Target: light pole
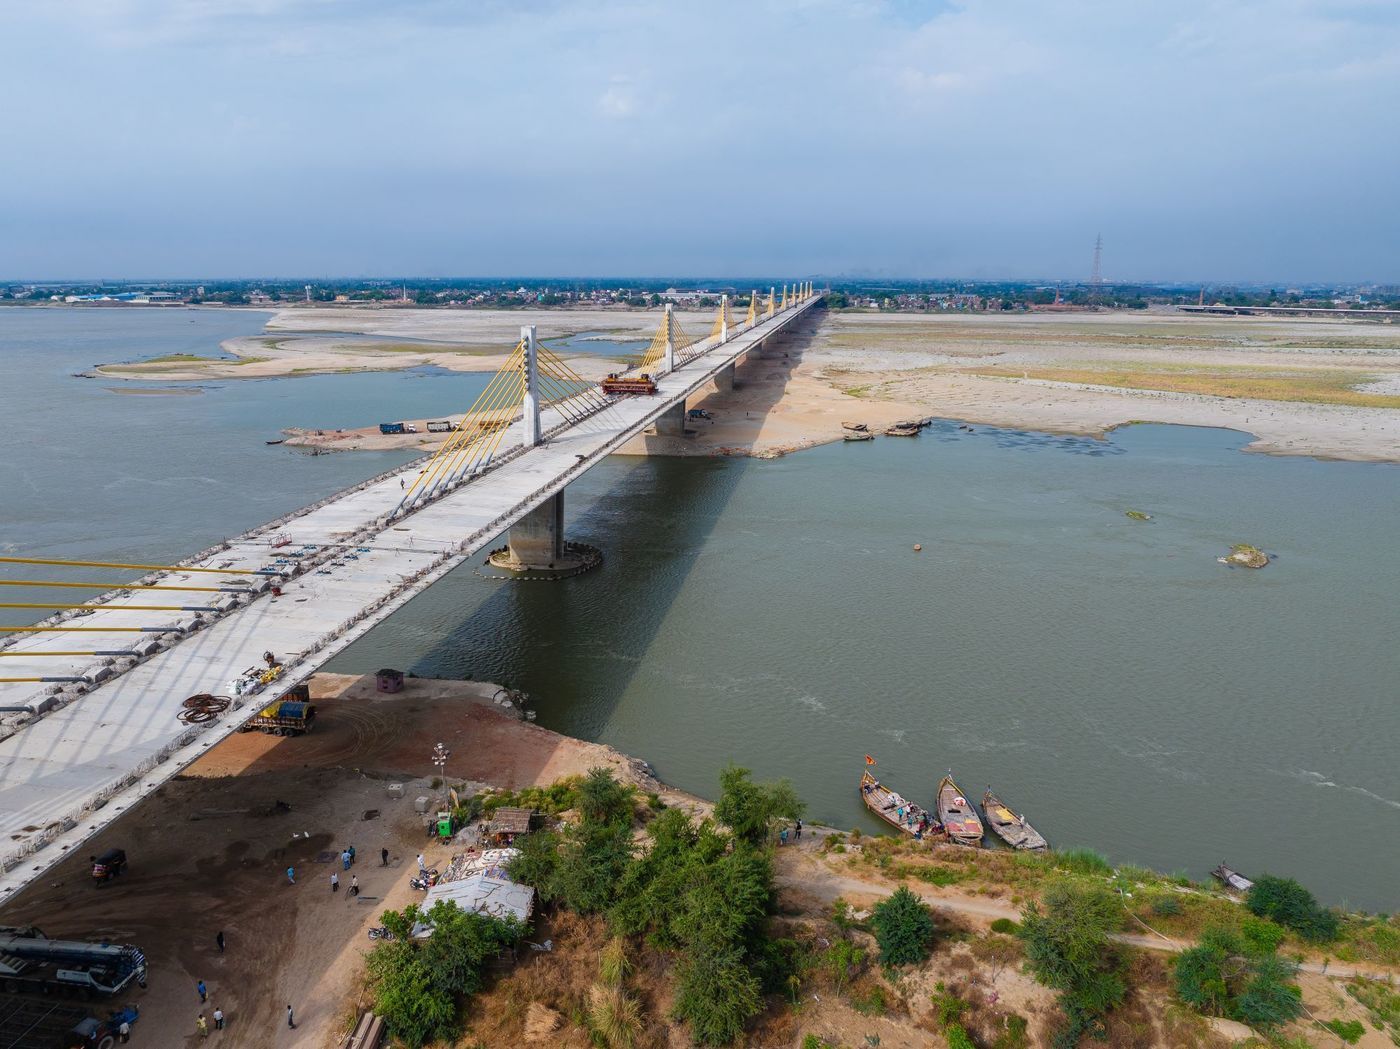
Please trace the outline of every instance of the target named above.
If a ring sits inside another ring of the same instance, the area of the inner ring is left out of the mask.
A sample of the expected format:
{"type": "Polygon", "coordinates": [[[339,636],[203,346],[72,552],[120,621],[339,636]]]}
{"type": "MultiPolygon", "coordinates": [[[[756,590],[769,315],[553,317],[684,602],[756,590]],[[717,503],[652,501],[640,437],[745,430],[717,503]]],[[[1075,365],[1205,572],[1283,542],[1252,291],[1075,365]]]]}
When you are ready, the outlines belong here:
{"type": "Polygon", "coordinates": [[[451,752],[441,741],[435,744],[431,760],[437,769],[439,779],[445,777],[445,764],[451,752]]]}

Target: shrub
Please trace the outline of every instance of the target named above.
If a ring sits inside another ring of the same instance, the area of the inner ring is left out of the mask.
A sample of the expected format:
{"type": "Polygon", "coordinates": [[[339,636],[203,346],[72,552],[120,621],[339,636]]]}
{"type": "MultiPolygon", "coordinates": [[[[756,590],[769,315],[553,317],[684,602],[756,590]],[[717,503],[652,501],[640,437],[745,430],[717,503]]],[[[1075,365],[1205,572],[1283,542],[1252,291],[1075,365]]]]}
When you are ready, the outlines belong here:
{"type": "Polygon", "coordinates": [[[730,828],[737,837],[752,844],[759,844],[768,840],[775,822],[796,820],[806,809],[788,780],[762,784],[751,782],[749,770],[730,764],[720,772],[720,796],[714,808],[714,815],[717,820],[730,828]]]}
{"type": "Polygon", "coordinates": [[[1200,944],[1181,953],[1173,964],[1177,996],[1198,1011],[1239,1020],[1262,1030],[1277,1027],[1297,1017],[1301,1011],[1300,991],[1292,982],[1297,966],[1278,958],[1272,952],[1255,949],[1243,935],[1222,927],[1210,927],[1203,933],[1200,944]]]}
{"type": "Polygon", "coordinates": [[[1119,903],[1106,888],[1061,881],[1052,883],[1044,892],[1044,906],[1032,901],[1024,910],[1019,935],[1025,946],[1029,968],[1040,982],[1061,992],[1060,1005],[1070,1023],[1055,1039],[1056,1046],[1073,1047],[1085,1033],[1103,1031],[1103,1017],[1120,1004],[1126,992],[1117,955],[1107,937],[1119,924],[1119,903]]]}
{"type": "Polygon", "coordinates": [[[865,964],[866,952],[848,940],[838,938],[822,955],[820,966],[830,975],[836,994],[843,994],[848,981],[859,973],[865,964]]]}
{"type": "Polygon", "coordinates": [[[1295,1019],[1302,1013],[1301,992],[1292,979],[1297,970],[1295,965],[1275,957],[1258,960],[1252,976],[1243,992],[1234,1003],[1234,1018],[1256,1028],[1267,1029],[1278,1027],[1295,1019]]]}
{"type": "Polygon", "coordinates": [[[1016,922],[1008,918],[1003,917],[995,919],[991,924],[990,928],[992,932],[997,933],[1010,935],[1015,933],[1019,927],[1016,922]]]}
{"type": "Polygon", "coordinates": [[[1326,942],[1337,938],[1339,923],[1335,913],[1320,906],[1312,893],[1292,879],[1266,875],[1258,879],[1246,895],[1246,906],[1256,916],[1270,919],[1312,942],[1326,942]]]}
{"type": "Polygon", "coordinates": [[[1241,925],[1240,934],[1250,952],[1261,955],[1274,953],[1282,942],[1286,934],[1283,928],[1269,920],[1246,915],[1241,925]]]}
{"type": "Polygon", "coordinates": [[[1348,1020],[1334,1019],[1320,1023],[1321,1026],[1330,1031],[1349,1044],[1356,1044],[1365,1033],[1365,1027],[1360,1020],[1348,1020]]]}
{"type": "Polygon", "coordinates": [[[944,1032],[950,1049],[978,1049],[963,1026],[955,1023],[945,1027],[944,1032]]]}
{"type": "Polygon", "coordinates": [[[621,936],[613,936],[600,952],[599,962],[600,982],[606,987],[619,987],[632,967],[627,955],[627,943],[621,936]]]}
{"type": "Polygon", "coordinates": [[[576,806],[584,821],[600,823],[625,822],[630,825],[632,818],[632,788],[623,785],[615,779],[611,770],[604,768],[594,768],[589,771],[577,788],[576,806]]]}
{"type": "Polygon", "coordinates": [[[962,1015],[969,1007],[969,1003],[947,990],[945,984],[941,981],[936,984],[935,991],[930,997],[935,1010],[936,1020],[939,1027],[946,1027],[959,1021],[962,1015]]]}
{"type": "Polygon", "coordinates": [[[1176,916],[1182,914],[1182,907],[1180,902],[1175,896],[1164,894],[1154,898],[1151,903],[1151,909],[1153,914],[1164,917],[1176,916]]]}
{"type": "Polygon", "coordinates": [[[1023,1017],[1015,1014],[1006,1016],[1004,1030],[999,1034],[993,1043],[991,1049],[1025,1049],[1028,1044],[1028,1021],[1023,1017]]]}
{"type": "Polygon", "coordinates": [[[851,1005],[856,1011],[867,1016],[882,1016],[887,1012],[888,1004],[884,987],[876,982],[864,996],[851,999],[851,1005]]]}
{"type": "Polygon", "coordinates": [[[877,904],[872,911],[871,923],[880,948],[881,962],[887,965],[900,965],[916,963],[927,957],[934,932],[934,924],[928,907],[906,887],[902,886],[893,894],[877,904]]]}
{"type": "Polygon", "coordinates": [[[588,1024],[591,1031],[606,1049],[631,1049],[642,1032],[641,1012],[638,1002],[620,986],[607,986],[600,983],[590,988],[588,999],[588,1024]]]}
{"type": "Polygon", "coordinates": [[[705,951],[683,958],[678,968],[674,1012],[676,1018],[689,1023],[693,1039],[697,1044],[724,1045],[736,1040],[749,1019],[761,1011],[762,1005],[758,981],[744,964],[741,950],[734,948],[717,952],[705,951]]]}

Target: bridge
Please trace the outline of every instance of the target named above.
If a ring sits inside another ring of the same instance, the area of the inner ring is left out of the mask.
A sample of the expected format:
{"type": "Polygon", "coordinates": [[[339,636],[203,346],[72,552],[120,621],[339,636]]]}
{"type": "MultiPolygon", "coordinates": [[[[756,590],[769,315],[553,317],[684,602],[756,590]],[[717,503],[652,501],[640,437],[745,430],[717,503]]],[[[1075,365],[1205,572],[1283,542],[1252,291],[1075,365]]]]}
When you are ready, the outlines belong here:
{"type": "Polygon", "coordinates": [[[0,627],[0,903],[240,726],[262,704],[306,679],[323,663],[505,531],[509,538],[490,560],[503,573],[560,576],[586,571],[603,553],[565,539],[562,504],[566,485],[640,433],[684,434],[688,399],[711,383],[731,388],[736,364],[821,303],[810,283],[753,295],[742,320],[723,298],[711,332],[701,339],[683,332],[669,306],[641,362],[618,378],[654,380],[655,394],[625,395],[580,378],[537,340],[534,326],[525,326],[510,358],[433,454],[385,473],[171,566],[0,557],[52,578],[0,581],[59,594],[100,590],[96,597],[26,603],[0,602],[0,607],[53,610],[52,617],[32,626],[0,627]],[[76,569],[90,576],[116,570],[144,575],[120,586],[70,577],[76,569]],[[186,702],[200,695],[229,698],[222,712],[186,702]]]}

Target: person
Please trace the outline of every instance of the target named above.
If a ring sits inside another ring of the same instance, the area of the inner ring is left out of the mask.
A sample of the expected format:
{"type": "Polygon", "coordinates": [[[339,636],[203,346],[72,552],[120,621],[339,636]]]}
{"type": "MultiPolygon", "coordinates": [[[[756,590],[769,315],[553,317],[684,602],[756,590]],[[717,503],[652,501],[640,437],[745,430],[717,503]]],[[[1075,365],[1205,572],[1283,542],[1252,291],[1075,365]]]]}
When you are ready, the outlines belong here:
{"type": "Polygon", "coordinates": [[[196,1024],[197,1030],[201,1038],[207,1038],[209,1031],[208,1024],[202,1012],[197,1018],[196,1024]]]}
{"type": "Polygon", "coordinates": [[[225,951],[225,933],[221,930],[216,933],[216,942],[217,948],[221,954],[225,951]]]}
{"type": "Polygon", "coordinates": [[[130,1023],[124,1019],[119,1026],[118,1031],[120,1042],[124,1044],[130,1042],[130,1023]]]}
{"type": "Polygon", "coordinates": [[[424,855],[420,852],[417,856],[417,863],[420,874],[426,873],[426,867],[424,855]]]}
{"type": "Polygon", "coordinates": [[[802,836],[802,822],[799,818],[795,820],[795,839],[800,840],[802,836]]]}
{"type": "Polygon", "coordinates": [[[401,490],[406,489],[406,480],[402,477],[400,478],[401,490]]]}
{"type": "Polygon", "coordinates": [[[786,846],[788,839],[788,828],[784,827],[780,831],[780,845],[786,846]]]}
{"type": "Polygon", "coordinates": [[[359,890],[357,875],[352,875],[352,878],[349,889],[349,896],[354,897],[358,896],[359,890]]]}
{"type": "Polygon", "coordinates": [[[286,875],[290,884],[295,884],[295,876],[294,867],[289,866],[286,871],[286,875]]]}
{"type": "Polygon", "coordinates": [[[388,866],[389,858],[389,851],[386,846],[381,849],[381,866],[388,866]]]}
{"type": "Polygon", "coordinates": [[[349,870],[351,863],[351,852],[347,849],[342,851],[341,856],[342,866],[343,870],[349,870]]]}
{"type": "Polygon", "coordinates": [[[296,1025],[294,1021],[294,1015],[292,1007],[289,1003],[286,1008],[287,1024],[290,1029],[295,1029],[296,1025]]]}
{"type": "Polygon", "coordinates": [[[332,871],[330,875],[330,883],[332,892],[337,892],[339,888],[339,880],[337,872],[332,871]]]}
{"type": "Polygon", "coordinates": [[[353,866],[356,856],[356,852],[355,847],[352,845],[348,846],[347,851],[349,857],[350,865],[353,866]]]}
{"type": "Polygon", "coordinates": [[[214,1030],[223,1030],[225,1027],[225,1018],[221,1009],[216,1007],[213,1012],[214,1030]]]}
{"type": "Polygon", "coordinates": [[[201,1003],[205,1003],[207,1000],[207,988],[205,983],[202,979],[197,982],[196,987],[201,1003]]]}

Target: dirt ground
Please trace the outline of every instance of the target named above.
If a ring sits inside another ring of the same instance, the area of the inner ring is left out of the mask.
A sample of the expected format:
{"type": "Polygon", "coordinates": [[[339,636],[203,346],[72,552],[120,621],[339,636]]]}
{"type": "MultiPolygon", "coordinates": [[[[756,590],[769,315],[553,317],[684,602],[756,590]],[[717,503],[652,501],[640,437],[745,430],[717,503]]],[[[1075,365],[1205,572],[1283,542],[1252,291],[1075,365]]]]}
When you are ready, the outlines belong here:
{"type": "MultiPolygon", "coordinates": [[[[411,679],[397,696],[376,693],[371,679],[319,674],[312,684],[319,715],[313,733],[291,739],[250,733],[231,736],[5,907],[0,924],[36,925],[52,936],[134,943],[146,953],[150,986],[123,996],[141,1008],[131,1045],[163,1048],[196,1045],[195,1018],[220,1006],[228,1018],[226,1032],[212,1032],[208,1041],[245,1049],[326,1049],[353,1019],[348,1008],[371,927],[384,907],[403,907],[417,895],[407,884],[421,849],[432,866],[445,862],[451,850],[431,842],[413,799],[441,794],[430,789],[433,745],[443,741],[451,751],[445,774],[452,784],[470,781],[512,788],[547,783],[603,764],[652,788],[634,762],[610,748],[558,736],[492,704],[496,685],[411,679]],[[114,844],[126,849],[130,872],[102,889],[93,888],[87,856],[114,844]],[[340,870],[339,851],[350,844],[357,850],[353,871],[340,870]],[[210,999],[202,1006],[194,985],[203,979],[210,999]],[[286,1028],[286,1005],[294,1007],[298,1029],[286,1028]],[[389,783],[403,783],[403,799],[389,797],[389,783]],[[358,901],[347,893],[352,875],[360,880],[358,901]],[[334,869],[342,887],[332,893],[328,879],[334,869]],[[226,952],[218,952],[214,937],[225,932],[226,952]],[[380,849],[389,849],[389,866],[380,866],[380,849]],[[278,800],[291,806],[290,812],[274,812],[278,800]]],[[[665,790],[672,802],[689,797],[665,790]]]]}

